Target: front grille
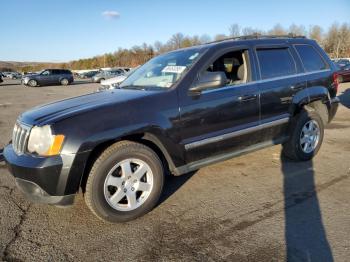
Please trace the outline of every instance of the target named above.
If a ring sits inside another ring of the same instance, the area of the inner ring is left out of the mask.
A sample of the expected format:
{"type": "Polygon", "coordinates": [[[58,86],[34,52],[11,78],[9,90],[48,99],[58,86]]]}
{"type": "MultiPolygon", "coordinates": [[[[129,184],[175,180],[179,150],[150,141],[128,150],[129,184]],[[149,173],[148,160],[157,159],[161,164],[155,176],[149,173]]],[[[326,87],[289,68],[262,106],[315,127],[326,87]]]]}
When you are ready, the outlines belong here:
{"type": "Polygon", "coordinates": [[[19,155],[23,154],[26,150],[26,148],[28,141],[29,136],[31,127],[21,123],[17,122],[15,125],[13,132],[12,141],[12,145],[15,152],[19,155]]]}

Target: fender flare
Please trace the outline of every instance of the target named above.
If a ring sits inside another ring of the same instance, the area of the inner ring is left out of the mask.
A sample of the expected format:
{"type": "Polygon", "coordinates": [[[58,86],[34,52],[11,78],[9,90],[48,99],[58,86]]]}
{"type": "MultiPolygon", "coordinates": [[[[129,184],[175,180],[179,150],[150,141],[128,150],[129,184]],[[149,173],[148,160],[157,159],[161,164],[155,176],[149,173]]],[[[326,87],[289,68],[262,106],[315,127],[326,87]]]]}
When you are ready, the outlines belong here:
{"type": "Polygon", "coordinates": [[[142,139],[146,140],[150,142],[151,142],[157,146],[164,156],[168,164],[170,172],[172,173],[175,172],[176,168],[176,167],[168,151],[160,140],[153,134],[147,132],[143,135],[142,139]]]}
{"type": "Polygon", "coordinates": [[[314,87],[306,88],[298,92],[293,96],[290,111],[291,116],[295,115],[302,107],[306,105],[316,101],[320,101],[327,106],[328,111],[330,110],[331,106],[331,100],[329,94],[329,92],[327,88],[323,86],[312,86],[314,87]]]}

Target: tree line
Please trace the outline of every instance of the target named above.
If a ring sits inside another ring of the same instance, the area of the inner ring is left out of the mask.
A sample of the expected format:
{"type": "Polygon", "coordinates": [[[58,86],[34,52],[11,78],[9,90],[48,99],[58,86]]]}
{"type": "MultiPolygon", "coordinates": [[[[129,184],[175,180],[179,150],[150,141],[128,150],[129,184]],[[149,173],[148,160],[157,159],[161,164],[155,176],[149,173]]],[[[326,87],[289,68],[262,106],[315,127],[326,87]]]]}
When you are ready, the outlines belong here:
{"type": "Polygon", "coordinates": [[[276,24],[272,29],[264,31],[258,28],[246,27],[242,27],[238,24],[233,24],[229,26],[227,34],[218,34],[214,36],[210,36],[205,34],[200,36],[198,35],[190,36],[179,33],[172,35],[170,39],[164,43],[157,41],[152,45],[144,43],[128,49],[124,48],[120,48],[116,51],[112,53],[108,53],[90,58],[71,61],[67,63],[52,64],[48,63],[44,64],[29,65],[24,67],[15,68],[20,71],[37,71],[44,68],[53,68],[86,69],[90,69],[108,67],[116,67],[120,66],[133,67],[140,65],[157,55],[173,50],[206,43],[213,41],[221,40],[232,37],[257,34],[268,35],[285,35],[290,34],[306,36],[317,41],[322,48],[328,53],[331,58],[350,57],[350,24],[346,23],[341,24],[335,23],[326,30],[317,25],[310,26],[309,28],[305,28],[305,26],[293,24],[288,27],[284,27],[280,24],[276,24]]]}

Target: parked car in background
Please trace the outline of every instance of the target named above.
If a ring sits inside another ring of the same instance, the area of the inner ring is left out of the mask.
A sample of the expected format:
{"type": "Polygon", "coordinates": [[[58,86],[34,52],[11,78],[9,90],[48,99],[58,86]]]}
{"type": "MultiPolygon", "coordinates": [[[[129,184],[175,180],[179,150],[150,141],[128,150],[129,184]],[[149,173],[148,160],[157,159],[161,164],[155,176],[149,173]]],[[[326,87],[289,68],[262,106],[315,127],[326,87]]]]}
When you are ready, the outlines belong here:
{"type": "Polygon", "coordinates": [[[12,79],[21,79],[22,78],[22,74],[21,74],[17,72],[13,72],[9,74],[9,78],[12,79]]]}
{"type": "Polygon", "coordinates": [[[3,75],[0,71],[0,83],[4,82],[3,81],[3,75]]]}
{"type": "Polygon", "coordinates": [[[2,71],[3,77],[8,78],[11,76],[12,72],[5,72],[7,71],[3,72],[2,71]]]}
{"type": "Polygon", "coordinates": [[[72,72],[70,70],[62,69],[46,69],[36,74],[25,75],[22,79],[22,83],[29,86],[33,87],[47,85],[55,85],[59,84],[63,85],[67,85],[71,84],[74,80],[72,72]]]}
{"type": "Polygon", "coordinates": [[[338,72],[339,78],[339,82],[349,82],[350,80],[350,64],[346,65],[344,67],[340,67],[338,72]]]}
{"type": "Polygon", "coordinates": [[[100,219],[111,222],[129,221],[145,214],[156,206],[163,190],[165,176],[185,174],[211,164],[276,144],[283,144],[282,152],[286,157],[299,161],[310,161],[320,149],[324,135],[324,128],[335,116],[339,102],[337,69],[316,41],[301,37],[279,36],[260,36],[255,36],[219,41],[174,51],[153,58],[135,71],[113,91],[97,92],[37,107],[21,114],[14,127],[12,142],[4,148],[4,155],[7,166],[16,179],[16,184],[30,201],[60,205],[71,205],[77,193],[82,189],[88,208],[100,219]]]}
{"type": "Polygon", "coordinates": [[[118,87],[120,83],[122,83],[127,77],[127,75],[125,74],[121,74],[121,75],[105,80],[103,80],[100,82],[101,84],[98,89],[98,91],[101,91],[110,89],[114,89],[118,87]]]}
{"type": "Polygon", "coordinates": [[[88,72],[81,73],[80,72],[79,77],[84,79],[88,78],[92,78],[93,77],[99,73],[101,72],[99,71],[90,71],[88,72]]]}
{"type": "Polygon", "coordinates": [[[122,69],[116,69],[112,70],[104,70],[100,72],[92,77],[92,81],[95,83],[99,83],[104,80],[109,79],[113,77],[121,75],[125,73],[126,72],[122,69]]]}
{"type": "Polygon", "coordinates": [[[139,67],[140,66],[133,68],[126,69],[128,70],[123,74],[116,77],[111,78],[106,80],[101,81],[101,85],[98,89],[98,91],[102,91],[105,90],[118,88],[119,84],[123,82],[131,73],[139,67]]]}
{"type": "Polygon", "coordinates": [[[347,59],[341,59],[337,60],[334,62],[337,66],[341,68],[346,66],[349,65],[350,65],[350,61],[347,59]]]}

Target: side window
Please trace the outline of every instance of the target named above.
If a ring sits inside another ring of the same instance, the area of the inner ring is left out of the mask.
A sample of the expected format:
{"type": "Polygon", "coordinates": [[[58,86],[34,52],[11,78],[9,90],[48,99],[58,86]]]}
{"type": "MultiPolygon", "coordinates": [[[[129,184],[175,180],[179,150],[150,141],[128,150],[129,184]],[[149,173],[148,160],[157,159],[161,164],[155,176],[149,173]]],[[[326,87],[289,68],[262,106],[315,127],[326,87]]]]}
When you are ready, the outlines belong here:
{"type": "Polygon", "coordinates": [[[310,72],[315,71],[327,69],[328,67],[320,55],[315,49],[315,48],[309,45],[295,45],[295,47],[301,59],[303,64],[306,71],[306,72],[310,72]]]}
{"type": "Polygon", "coordinates": [[[249,65],[248,50],[237,50],[239,51],[234,51],[226,53],[217,59],[211,64],[209,66],[206,71],[211,72],[216,72],[220,71],[225,73],[227,80],[227,85],[236,85],[245,83],[249,82],[251,78],[251,74],[249,65]]]}
{"type": "Polygon", "coordinates": [[[293,58],[288,48],[273,48],[267,49],[257,49],[257,54],[259,62],[260,70],[262,79],[267,79],[271,78],[291,75],[296,74],[296,66],[293,58]]]}

